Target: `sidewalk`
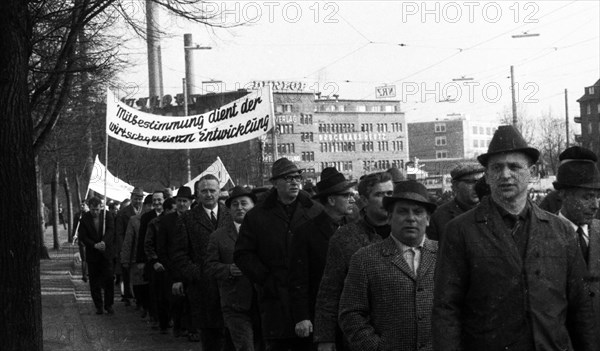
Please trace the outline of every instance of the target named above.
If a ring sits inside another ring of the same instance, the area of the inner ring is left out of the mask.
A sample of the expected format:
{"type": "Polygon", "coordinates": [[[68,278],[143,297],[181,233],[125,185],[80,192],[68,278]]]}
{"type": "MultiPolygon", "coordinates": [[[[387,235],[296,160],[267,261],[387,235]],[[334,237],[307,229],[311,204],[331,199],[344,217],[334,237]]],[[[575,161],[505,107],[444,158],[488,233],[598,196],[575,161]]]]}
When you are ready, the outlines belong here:
{"type": "Polygon", "coordinates": [[[133,306],[126,308],[120,300],[120,292],[116,289],[115,296],[114,315],[96,315],[89,292],[89,284],[81,281],[80,267],[75,265],[74,256],[78,248],[66,242],[66,233],[60,236],[62,244],[60,250],[53,250],[51,228],[49,228],[50,233],[46,240],[51,260],[42,260],[40,264],[40,275],[42,295],[42,314],[44,351],[79,351],[96,350],[101,351],[110,350],[119,351],[148,350],[181,351],[201,351],[200,343],[191,343],[185,338],[174,338],[169,328],[169,334],[161,334],[156,330],[151,329],[149,324],[142,320],[138,311],[135,311],[133,306]]]}

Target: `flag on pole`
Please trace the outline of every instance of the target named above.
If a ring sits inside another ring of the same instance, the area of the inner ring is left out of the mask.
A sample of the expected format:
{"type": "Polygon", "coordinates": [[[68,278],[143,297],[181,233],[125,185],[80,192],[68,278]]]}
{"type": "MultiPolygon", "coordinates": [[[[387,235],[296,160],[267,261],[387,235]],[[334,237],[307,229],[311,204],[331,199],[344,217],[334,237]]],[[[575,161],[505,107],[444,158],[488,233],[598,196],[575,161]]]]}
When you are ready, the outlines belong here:
{"type": "Polygon", "coordinates": [[[130,185],[111,174],[99,160],[98,155],[96,156],[90,179],[88,189],[107,197],[116,201],[122,201],[125,199],[130,197],[134,187],[130,185]],[[106,194],[105,191],[105,179],[106,181],[106,194]]]}
{"type": "Polygon", "coordinates": [[[189,187],[194,191],[194,184],[202,177],[207,174],[211,174],[219,179],[219,188],[221,189],[225,187],[228,181],[231,182],[232,186],[236,186],[235,185],[230,176],[227,170],[219,157],[217,157],[216,161],[211,164],[208,168],[196,177],[189,182],[183,185],[189,187]]]}

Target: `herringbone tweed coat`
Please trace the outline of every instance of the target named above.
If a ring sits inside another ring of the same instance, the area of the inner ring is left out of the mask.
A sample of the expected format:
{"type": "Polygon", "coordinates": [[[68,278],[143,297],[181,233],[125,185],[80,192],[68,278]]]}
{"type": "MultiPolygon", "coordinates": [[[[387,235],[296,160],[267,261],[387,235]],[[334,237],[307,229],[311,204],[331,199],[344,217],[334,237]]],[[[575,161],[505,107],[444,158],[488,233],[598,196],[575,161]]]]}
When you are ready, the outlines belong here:
{"type": "Polygon", "coordinates": [[[437,242],[425,239],[421,252],[420,262],[416,276],[408,265],[392,236],[383,241],[361,249],[352,257],[342,293],[339,308],[339,323],[351,349],[356,351],[383,350],[397,351],[432,350],[431,317],[433,302],[433,281],[437,250],[437,242]]]}
{"type": "Polygon", "coordinates": [[[588,282],[587,286],[589,291],[588,293],[592,300],[595,318],[597,326],[600,326],[600,220],[594,219],[588,227],[589,241],[589,251],[588,276],[587,278],[588,282]]]}

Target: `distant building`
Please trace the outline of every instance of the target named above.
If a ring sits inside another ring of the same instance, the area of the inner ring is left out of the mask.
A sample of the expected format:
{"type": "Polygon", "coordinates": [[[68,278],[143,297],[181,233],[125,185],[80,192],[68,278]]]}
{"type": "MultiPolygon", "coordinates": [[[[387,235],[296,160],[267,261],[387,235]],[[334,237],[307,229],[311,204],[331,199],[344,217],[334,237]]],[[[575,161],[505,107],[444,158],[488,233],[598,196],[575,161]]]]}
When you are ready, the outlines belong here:
{"type": "MultiPolygon", "coordinates": [[[[399,101],[381,100],[342,100],[335,97],[322,97],[311,92],[273,92],[275,113],[277,153],[279,157],[286,157],[298,163],[299,167],[306,169],[305,176],[316,181],[322,170],[332,165],[351,179],[356,179],[365,174],[377,171],[384,171],[392,167],[403,168],[408,158],[408,143],[404,113],[400,112],[399,101]]],[[[273,138],[270,134],[264,140],[264,162],[269,163],[273,161],[273,138]]]]}
{"type": "Polygon", "coordinates": [[[419,163],[424,164],[424,168],[431,176],[448,174],[457,162],[474,159],[479,155],[486,152],[494,132],[499,124],[498,122],[475,121],[466,119],[462,114],[451,114],[444,118],[433,121],[408,123],[408,132],[410,156],[410,160],[418,159],[419,163]]]}
{"type": "Polygon", "coordinates": [[[577,100],[580,105],[580,118],[575,118],[575,122],[581,123],[581,135],[577,137],[577,141],[580,142],[582,146],[593,150],[596,154],[600,154],[600,79],[594,85],[584,88],[584,95],[577,100]]]}

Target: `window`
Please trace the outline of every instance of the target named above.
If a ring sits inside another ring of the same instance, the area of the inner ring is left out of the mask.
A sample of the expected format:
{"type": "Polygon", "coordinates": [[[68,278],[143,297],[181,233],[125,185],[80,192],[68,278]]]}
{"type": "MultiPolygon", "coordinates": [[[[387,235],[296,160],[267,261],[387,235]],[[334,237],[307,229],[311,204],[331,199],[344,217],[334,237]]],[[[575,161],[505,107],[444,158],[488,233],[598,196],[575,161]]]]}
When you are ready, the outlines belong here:
{"type": "Polygon", "coordinates": [[[477,134],[478,130],[478,129],[475,125],[473,128],[473,134],[477,134]]]}
{"type": "Polygon", "coordinates": [[[447,150],[440,150],[436,151],[436,158],[439,159],[447,158],[448,157],[447,154],[447,150]]]}
{"type": "Polygon", "coordinates": [[[435,123],[435,132],[446,132],[446,124],[444,123],[435,123]]]}
{"type": "Polygon", "coordinates": [[[366,106],[364,105],[357,105],[356,108],[356,112],[366,112],[366,106]]]}
{"type": "Polygon", "coordinates": [[[479,130],[479,134],[483,135],[484,133],[484,127],[481,127],[480,125],[479,130]]]}
{"type": "Polygon", "coordinates": [[[278,124],[279,133],[282,134],[293,134],[293,125],[289,124],[278,124]]]}
{"type": "Polygon", "coordinates": [[[285,113],[291,113],[292,111],[292,104],[281,104],[276,107],[276,112],[285,113]]]}
{"type": "Polygon", "coordinates": [[[403,149],[403,141],[393,141],[392,144],[393,151],[402,151],[403,149]]]}
{"type": "Polygon", "coordinates": [[[385,112],[394,112],[395,109],[393,105],[389,105],[385,106],[385,112]]]}
{"type": "Polygon", "coordinates": [[[345,106],[343,105],[338,105],[337,107],[337,111],[340,112],[345,112],[345,106]]]}
{"type": "Polygon", "coordinates": [[[435,145],[438,146],[443,146],[447,144],[447,141],[446,136],[439,136],[435,137],[435,145]]]}
{"type": "MultiPolygon", "coordinates": [[[[300,122],[301,124],[305,124],[312,125],[313,123],[313,121],[312,114],[301,114],[300,117],[300,122]]],[[[319,124],[319,131],[321,131],[321,124],[319,124]]]]}
{"type": "Polygon", "coordinates": [[[277,106],[276,104],[276,110],[275,112],[279,113],[283,113],[283,105],[278,104],[277,106]]]}
{"type": "Polygon", "coordinates": [[[595,90],[593,86],[588,88],[588,93],[590,94],[594,94],[595,90]]]}
{"type": "Polygon", "coordinates": [[[491,135],[491,129],[492,128],[488,127],[486,129],[486,135],[491,135]]]}
{"type": "Polygon", "coordinates": [[[301,160],[307,162],[314,161],[314,152],[302,152],[301,156],[301,160]]]}
{"type": "Polygon", "coordinates": [[[591,112],[592,103],[591,101],[588,105],[587,103],[587,110],[586,112],[588,115],[592,113],[591,112]]]}
{"type": "Polygon", "coordinates": [[[478,140],[473,140],[473,147],[475,148],[479,147],[478,142],[478,140]]]}

